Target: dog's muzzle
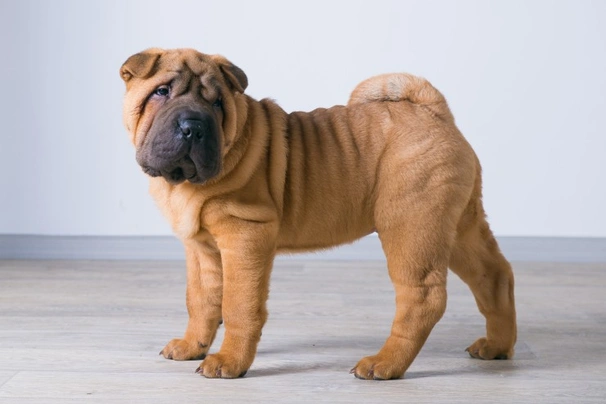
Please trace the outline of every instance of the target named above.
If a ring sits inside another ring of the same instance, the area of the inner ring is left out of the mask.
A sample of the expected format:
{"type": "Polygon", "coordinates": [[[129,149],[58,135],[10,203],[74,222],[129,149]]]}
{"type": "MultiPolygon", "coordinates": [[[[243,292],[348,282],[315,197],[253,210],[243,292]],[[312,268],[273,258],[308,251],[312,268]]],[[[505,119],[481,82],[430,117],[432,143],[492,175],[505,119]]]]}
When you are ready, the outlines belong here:
{"type": "Polygon", "coordinates": [[[217,127],[214,117],[208,113],[185,110],[174,114],[172,118],[166,119],[156,119],[149,132],[145,142],[137,151],[137,160],[144,172],[153,177],[163,176],[170,183],[177,184],[187,180],[193,183],[202,183],[214,176],[218,173],[220,166],[219,140],[217,127]]]}

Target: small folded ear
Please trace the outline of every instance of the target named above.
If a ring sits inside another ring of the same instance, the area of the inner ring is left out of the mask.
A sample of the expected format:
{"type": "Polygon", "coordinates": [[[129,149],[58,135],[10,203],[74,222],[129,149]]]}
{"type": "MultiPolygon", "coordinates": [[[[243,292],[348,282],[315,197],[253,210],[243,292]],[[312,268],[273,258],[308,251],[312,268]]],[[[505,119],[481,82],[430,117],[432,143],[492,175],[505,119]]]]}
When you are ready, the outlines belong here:
{"type": "Polygon", "coordinates": [[[153,71],[154,67],[162,52],[160,49],[153,48],[130,56],[122,66],[120,70],[120,74],[123,80],[127,82],[134,77],[145,78],[149,76],[153,71]]]}
{"type": "Polygon", "coordinates": [[[232,63],[224,57],[220,55],[212,55],[211,57],[213,61],[220,69],[224,77],[232,89],[243,94],[248,85],[248,80],[246,75],[243,70],[238,67],[232,63]]]}

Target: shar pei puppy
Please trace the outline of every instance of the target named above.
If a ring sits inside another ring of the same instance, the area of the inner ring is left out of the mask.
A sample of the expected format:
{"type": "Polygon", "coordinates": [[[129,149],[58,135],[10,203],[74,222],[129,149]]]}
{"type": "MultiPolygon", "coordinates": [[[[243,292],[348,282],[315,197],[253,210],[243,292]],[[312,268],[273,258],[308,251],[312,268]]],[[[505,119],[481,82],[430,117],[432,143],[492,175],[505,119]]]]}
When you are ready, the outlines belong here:
{"type": "Polygon", "coordinates": [[[270,99],[256,100],[244,93],[248,82],[245,72],[222,56],[205,54],[189,49],[149,49],[128,58],[119,71],[126,86],[123,118],[136,152],[136,160],[150,180],[150,192],[185,247],[187,274],[186,302],[190,320],[183,337],[169,342],[160,354],[172,360],[204,359],[196,372],[210,378],[235,378],[243,376],[252,364],[266,319],[270,274],[276,253],[318,250],[350,242],[377,231],[387,260],[387,269],[395,289],[396,312],[390,334],[377,354],[360,359],[350,372],[363,379],[395,379],[403,376],[446,309],[446,279],[449,266],[470,288],[486,321],[486,335],[466,348],[472,357],[486,359],[512,358],[516,336],[514,281],[510,264],[501,253],[486,220],[481,197],[481,168],[475,153],[459,131],[443,96],[427,80],[407,74],[386,74],[365,80],[354,89],[347,105],[288,114],[270,99]],[[219,352],[207,354],[222,321],[225,333],[219,352]]]}

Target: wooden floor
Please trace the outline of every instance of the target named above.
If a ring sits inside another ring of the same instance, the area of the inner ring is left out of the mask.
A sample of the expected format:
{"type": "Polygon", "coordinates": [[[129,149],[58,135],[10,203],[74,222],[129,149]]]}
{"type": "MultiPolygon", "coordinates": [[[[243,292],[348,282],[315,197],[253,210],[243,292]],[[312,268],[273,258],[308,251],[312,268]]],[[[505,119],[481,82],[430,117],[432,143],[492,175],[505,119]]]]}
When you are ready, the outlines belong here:
{"type": "MultiPolygon", "coordinates": [[[[245,378],[236,380],[208,380],[194,373],[199,361],[176,362],[163,359],[158,353],[169,339],[183,335],[187,319],[184,302],[185,274],[183,262],[81,261],[0,261],[0,403],[183,403],[286,402],[377,403],[398,402],[421,403],[439,402],[456,403],[606,403],[606,264],[578,264],[514,263],[519,327],[516,359],[509,361],[483,361],[470,359],[463,349],[483,333],[484,324],[468,289],[451,273],[449,279],[449,301],[446,313],[403,380],[380,382],[356,380],[348,371],[360,357],[373,353],[382,345],[389,331],[394,308],[393,293],[383,261],[359,262],[279,261],[274,269],[269,307],[271,316],[264,330],[256,360],[245,378]]],[[[212,351],[219,349],[221,334],[212,351]]]]}

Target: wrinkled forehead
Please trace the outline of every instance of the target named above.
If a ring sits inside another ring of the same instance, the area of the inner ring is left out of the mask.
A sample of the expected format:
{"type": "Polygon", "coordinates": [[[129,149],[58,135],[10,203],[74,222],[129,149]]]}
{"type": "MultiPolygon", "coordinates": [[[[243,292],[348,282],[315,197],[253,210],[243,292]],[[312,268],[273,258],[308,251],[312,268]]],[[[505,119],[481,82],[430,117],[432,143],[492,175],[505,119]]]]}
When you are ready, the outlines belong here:
{"type": "Polygon", "coordinates": [[[217,97],[220,92],[221,83],[218,77],[220,77],[220,70],[212,60],[210,56],[191,50],[176,50],[168,52],[161,56],[159,62],[159,69],[175,75],[172,81],[173,90],[175,94],[181,94],[189,89],[189,83],[198,82],[202,85],[202,95],[207,99],[212,99],[217,97]]]}
{"type": "Polygon", "coordinates": [[[176,49],[172,50],[166,51],[159,58],[157,67],[159,71],[172,72],[183,74],[191,74],[195,76],[202,76],[208,73],[218,73],[218,68],[212,60],[210,56],[191,49],[176,49]]]}

